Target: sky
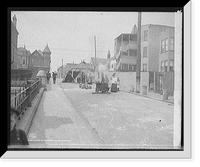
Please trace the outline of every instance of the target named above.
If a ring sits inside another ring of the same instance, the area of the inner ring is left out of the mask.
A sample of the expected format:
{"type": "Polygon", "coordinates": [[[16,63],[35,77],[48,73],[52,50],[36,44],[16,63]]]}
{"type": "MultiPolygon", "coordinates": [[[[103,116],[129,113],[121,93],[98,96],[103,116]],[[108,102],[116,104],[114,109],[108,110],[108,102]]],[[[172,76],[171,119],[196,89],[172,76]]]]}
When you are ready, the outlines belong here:
{"type": "MultiPolygon", "coordinates": [[[[109,49],[112,56],[110,57],[114,56],[114,39],[118,37],[121,33],[131,33],[133,26],[137,25],[138,17],[138,12],[92,12],[54,11],[11,11],[11,20],[15,13],[17,20],[17,29],[19,33],[18,38],[18,47],[24,47],[25,44],[27,50],[30,50],[31,53],[37,49],[43,51],[47,43],[51,51],[51,71],[55,71],[59,67],[62,65],[62,58],[63,60],[63,64],[70,63],[80,63],[83,59],[89,64],[91,57],[95,57],[95,51],[94,36],[96,36],[96,56],[100,58],[106,58],[109,49]]],[[[163,12],[142,12],[142,25],[149,24],[155,24],[171,26],[175,26],[175,13],[163,12]]]]}

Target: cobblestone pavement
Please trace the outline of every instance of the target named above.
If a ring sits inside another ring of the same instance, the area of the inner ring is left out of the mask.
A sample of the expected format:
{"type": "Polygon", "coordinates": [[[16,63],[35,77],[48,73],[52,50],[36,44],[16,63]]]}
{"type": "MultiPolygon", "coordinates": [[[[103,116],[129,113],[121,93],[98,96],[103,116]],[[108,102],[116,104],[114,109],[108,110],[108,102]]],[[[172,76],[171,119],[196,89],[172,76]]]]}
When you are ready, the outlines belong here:
{"type": "Polygon", "coordinates": [[[82,118],[87,120],[100,139],[109,147],[126,148],[171,148],[173,144],[173,104],[168,103],[145,98],[143,97],[128,93],[122,92],[113,93],[109,94],[92,94],[94,91],[94,89],[87,90],[78,88],[78,84],[61,83],[60,85],[72,105],[79,114],[82,115],[82,118]]]}
{"type": "Polygon", "coordinates": [[[51,84],[47,86],[47,91],[45,91],[32,124],[28,137],[31,147],[44,147],[81,148],[115,148],[119,149],[150,148],[172,148],[173,144],[173,104],[154,100],[128,93],[122,92],[107,94],[92,94],[95,89],[80,89],[78,84],[66,83],[59,83],[57,84],[51,84]]]}

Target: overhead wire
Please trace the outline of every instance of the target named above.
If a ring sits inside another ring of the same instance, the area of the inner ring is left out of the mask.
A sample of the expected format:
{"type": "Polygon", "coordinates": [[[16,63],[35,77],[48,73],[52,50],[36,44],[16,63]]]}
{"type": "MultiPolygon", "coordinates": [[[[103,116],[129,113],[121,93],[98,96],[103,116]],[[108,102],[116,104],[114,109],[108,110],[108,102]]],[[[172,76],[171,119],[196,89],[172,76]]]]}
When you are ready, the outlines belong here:
{"type": "MultiPolygon", "coordinates": [[[[57,50],[61,50],[72,51],[77,52],[75,51],[80,52],[95,52],[95,50],[89,50],[77,49],[73,49],[63,48],[59,48],[51,47],[50,50],[55,50],[53,49],[57,50]]],[[[27,47],[41,48],[43,47],[40,46],[26,45],[25,45],[27,47]]],[[[96,50],[96,52],[107,52],[109,51],[101,50],[96,50]]]]}

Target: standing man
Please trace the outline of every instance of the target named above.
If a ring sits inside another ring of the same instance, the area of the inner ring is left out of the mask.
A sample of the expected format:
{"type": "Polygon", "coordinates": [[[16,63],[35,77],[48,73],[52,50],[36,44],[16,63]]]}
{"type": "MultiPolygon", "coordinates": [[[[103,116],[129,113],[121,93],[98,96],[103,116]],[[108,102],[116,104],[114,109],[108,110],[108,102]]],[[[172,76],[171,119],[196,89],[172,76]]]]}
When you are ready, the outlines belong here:
{"type": "Polygon", "coordinates": [[[16,108],[11,108],[10,117],[10,138],[9,145],[29,145],[29,143],[27,139],[27,137],[24,131],[20,129],[19,130],[16,126],[18,119],[19,114],[20,114],[19,110],[15,109],[16,108]]]}
{"type": "Polygon", "coordinates": [[[56,74],[57,76],[56,72],[52,72],[53,77],[53,81],[54,85],[56,81],[56,74]]]}

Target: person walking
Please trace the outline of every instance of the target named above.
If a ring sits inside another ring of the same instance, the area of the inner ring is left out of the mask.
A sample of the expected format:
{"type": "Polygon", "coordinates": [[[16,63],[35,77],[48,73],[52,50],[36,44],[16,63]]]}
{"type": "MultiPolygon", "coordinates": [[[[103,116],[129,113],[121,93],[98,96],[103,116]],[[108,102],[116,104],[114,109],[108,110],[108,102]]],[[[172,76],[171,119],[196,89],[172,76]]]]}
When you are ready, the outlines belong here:
{"type": "Polygon", "coordinates": [[[17,121],[18,121],[18,117],[20,113],[19,110],[15,109],[16,108],[11,107],[10,114],[10,138],[9,145],[29,145],[29,143],[26,135],[24,131],[16,127],[17,121]]]}
{"type": "Polygon", "coordinates": [[[111,81],[111,92],[117,92],[117,77],[115,76],[115,72],[112,76],[111,81]]]}
{"type": "Polygon", "coordinates": [[[47,83],[48,85],[51,77],[51,75],[49,71],[48,71],[46,75],[47,79],[47,83]]]}
{"type": "Polygon", "coordinates": [[[52,72],[53,80],[54,85],[56,81],[56,74],[57,76],[56,72],[52,72]]]}

